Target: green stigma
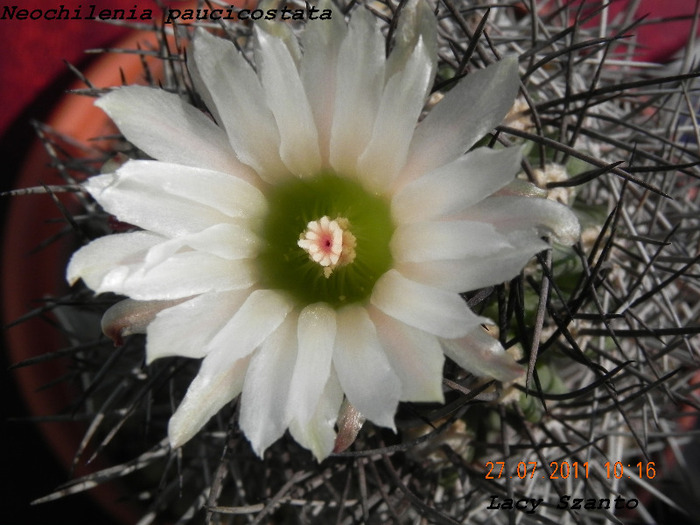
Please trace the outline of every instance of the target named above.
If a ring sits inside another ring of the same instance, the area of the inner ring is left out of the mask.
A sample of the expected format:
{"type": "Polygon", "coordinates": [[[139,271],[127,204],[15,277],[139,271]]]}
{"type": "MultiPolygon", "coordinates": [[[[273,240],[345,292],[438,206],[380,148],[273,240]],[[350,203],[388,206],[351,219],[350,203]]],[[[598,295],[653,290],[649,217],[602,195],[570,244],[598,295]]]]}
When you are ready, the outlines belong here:
{"type": "Polygon", "coordinates": [[[295,179],[274,188],[267,193],[270,211],[263,224],[262,233],[265,245],[259,256],[262,285],[268,288],[285,290],[302,303],[325,302],[335,307],[367,300],[378,278],[391,268],[392,261],[389,245],[394,229],[389,204],[384,198],[369,193],[357,182],[337,176],[331,172],[325,172],[311,179],[295,179]]]}

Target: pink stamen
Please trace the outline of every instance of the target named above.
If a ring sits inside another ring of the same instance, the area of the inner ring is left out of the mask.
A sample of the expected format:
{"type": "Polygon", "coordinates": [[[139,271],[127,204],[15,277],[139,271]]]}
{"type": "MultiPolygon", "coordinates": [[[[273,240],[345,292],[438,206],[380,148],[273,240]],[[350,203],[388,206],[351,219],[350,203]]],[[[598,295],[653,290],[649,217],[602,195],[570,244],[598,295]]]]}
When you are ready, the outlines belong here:
{"type": "Polygon", "coordinates": [[[324,275],[328,278],[336,267],[351,263],[355,257],[355,249],[356,241],[354,236],[348,230],[349,224],[347,219],[341,218],[330,220],[328,216],[323,216],[319,220],[309,222],[306,229],[300,236],[298,246],[306,251],[312,260],[324,267],[324,275]]]}

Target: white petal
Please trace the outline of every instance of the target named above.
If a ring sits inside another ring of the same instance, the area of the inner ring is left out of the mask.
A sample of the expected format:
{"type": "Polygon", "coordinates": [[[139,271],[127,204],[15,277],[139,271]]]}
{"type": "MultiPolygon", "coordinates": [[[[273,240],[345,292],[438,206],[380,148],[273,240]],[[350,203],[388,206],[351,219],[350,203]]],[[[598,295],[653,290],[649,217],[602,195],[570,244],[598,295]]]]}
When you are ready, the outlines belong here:
{"type": "Polygon", "coordinates": [[[207,347],[207,352],[214,352],[221,348],[225,349],[222,356],[221,366],[225,367],[234,361],[248,355],[265,341],[267,337],[279,327],[295,304],[287,295],[275,290],[262,289],[253,291],[233,317],[210,342],[207,347]]]}
{"type": "Polygon", "coordinates": [[[196,49],[199,46],[203,46],[208,49],[209,45],[205,38],[199,38],[198,30],[194,30],[196,38],[191,39],[187,53],[187,68],[194,86],[194,93],[201,98],[204,104],[217,123],[222,126],[222,119],[215,104],[209,89],[200,72],[195,57],[201,55],[200,51],[196,49]]]}
{"type": "Polygon", "coordinates": [[[299,424],[304,425],[311,419],[316,409],[330,373],[334,342],[336,337],[336,311],[325,303],[315,303],[304,308],[299,316],[298,327],[298,355],[292,377],[287,408],[288,419],[296,419],[299,424]]]}
{"type": "Polygon", "coordinates": [[[115,90],[97,100],[95,104],[109,115],[127,139],[153,158],[167,162],[208,169],[246,177],[249,169],[240,163],[230,146],[225,132],[199,110],[187,103],[180,96],[157,89],[140,86],[126,86],[115,90]]]}
{"type": "MultiPolygon", "coordinates": [[[[304,52],[300,67],[300,74],[308,100],[312,102],[311,108],[313,112],[319,138],[319,144],[320,152],[324,166],[328,166],[331,130],[335,100],[339,48],[347,32],[347,26],[341,17],[335,17],[322,23],[307,24],[301,38],[304,52]]],[[[330,8],[334,7],[329,0],[322,0],[318,5],[318,9],[330,8]]]]}
{"type": "Polygon", "coordinates": [[[84,188],[109,212],[120,220],[154,232],[172,237],[200,231],[216,224],[230,222],[230,218],[246,217],[260,217],[267,209],[267,203],[260,191],[238,178],[219,172],[154,161],[131,161],[118,169],[116,173],[92,177],[83,184],[84,188]]]}
{"type": "Polygon", "coordinates": [[[178,356],[194,358],[204,357],[208,352],[206,346],[216,333],[220,331],[240,307],[250,293],[249,289],[239,291],[203,294],[160,312],[148,326],[146,351],[148,364],[159,358],[170,356],[178,356]]]}
{"type": "Polygon", "coordinates": [[[332,371],[324,387],[314,414],[307,423],[302,423],[298,420],[291,420],[289,428],[291,434],[298,443],[310,450],[319,462],[326,458],[332,451],[335,444],[336,433],[334,427],[343,398],[343,393],[335,373],[332,371]]]}
{"type": "Polygon", "coordinates": [[[347,35],[341,46],[338,58],[338,69],[330,148],[330,162],[336,172],[348,176],[354,176],[357,172],[357,160],[364,150],[371,136],[384,85],[385,41],[372,14],[364,8],[359,8],[352,16],[347,35]]]}
{"type": "MultiPolygon", "coordinates": [[[[129,163],[131,171],[125,170],[124,175],[130,174],[143,180],[147,179],[150,186],[157,185],[167,193],[197,202],[217,210],[226,215],[233,218],[257,218],[262,217],[267,213],[268,207],[267,200],[260,190],[239,178],[215,171],[180,167],[164,163],[157,163],[133,161],[129,163]]],[[[118,172],[122,173],[125,166],[118,172]]]]}
{"type": "MultiPolygon", "coordinates": [[[[429,79],[434,79],[437,62],[437,20],[428,2],[421,0],[410,0],[403,5],[401,10],[399,20],[394,36],[394,46],[387,61],[387,78],[402,70],[414,49],[419,39],[421,39],[426,48],[429,59],[429,79]]],[[[426,96],[429,89],[426,87],[426,96]]]]}
{"type": "Polygon", "coordinates": [[[185,247],[191,248],[193,250],[208,253],[222,258],[232,260],[256,257],[263,241],[248,228],[239,224],[225,223],[215,225],[203,231],[175,238],[157,245],[150,249],[146,256],[145,261],[147,267],[152,268],[185,247]]]}
{"type": "MultiPolygon", "coordinates": [[[[302,54],[298,39],[290,25],[271,20],[262,19],[256,22],[254,30],[259,31],[263,31],[272,37],[280,41],[286,48],[294,63],[297,68],[301,60],[302,54]]],[[[264,10],[269,6],[274,7],[274,1],[267,3],[263,0],[257,7],[264,10]]]]}
{"type": "Polygon", "coordinates": [[[375,285],[371,298],[371,303],[387,314],[407,324],[441,337],[454,338],[460,337],[466,334],[477,325],[489,321],[484,318],[476,316],[467,306],[465,302],[456,294],[415,282],[404,277],[397,271],[392,269],[379,278],[375,285]]]}
{"type": "Polygon", "coordinates": [[[333,358],[333,364],[343,390],[348,399],[362,415],[379,425],[395,429],[394,418],[401,391],[400,381],[393,371],[378,339],[376,329],[364,306],[352,305],[337,311],[337,333],[333,358]]]}
{"type": "Polygon", "coordinates": [[[443,100],[433,108],[417,128],[409,150],[409,157],[398,185],[400,185],[454,160],[465,153],[474,143],[501,122],[512,106],[519,87],[517,60],[515,57],[507,57],[483,70],[471,72],[446,94],[443,100]]]}
{"type": "Polygon", "coordinates": [[[573,245],[580,237],[580,227],[578,219],[571,209],[564,205],[547,199],[511,196],[501,196],[487,199],[465,211],[460,217],[492,223],[498,231],[509,236],[514,235],[520,236],[529,235],[549,235],[557,242],[567,245],[573,245]]]}
{"type": "Polygon", "coordinates": [[[535,254],[550,247],[547,243],[533,235],[526,235],[519,239],[514,237],[509,239],[514,246],[489,255],[482,255],[481,247],[477,247],[472,255],[461,260],[444,260],[415,263],[401,263],[397,267],[401,273],[410,279],[431,286],[454,292],[464,292],[502,283],[515,277],[535,254]]]}
{"type": "Polygon", "coordinates": [[[399,226],[395,231],[390,243],[391,253],[397,262],[415,262],[432,261],[446,259],[462,259],[476,253],[482,256],[488,256],[512,247],[505,237],[499,234],[494,227],[490,224],[473,221],[437,221],[433,222],[424,222],[399,226]]]}
{"type": "Polygon", "coordinates": [[[115,268],[105,275],[99,285],[93,288],[97,293],[112,292],[128,296],[137,300],[166,300],[182,298],[209,292],[224,291],[248,288],[255,282],[256,269],[251,260],[227,260],[208,254],[197,252],[177,253],[153,268],[147,268],[143,263],[139,263],[115,268]]]}
{"type": "Polygon", "coordinates": [[[459,339],[442,339],[444,353],[464,369],[477,376],[491,377],[503,382],[511,382],[524,374],[524,368],[515,361],[503,348],[497,339],[488,335],[482,327],[477,327],[466,336],[459,339]]]}
{"type": "Polygon", "coordinates": [[[400,189],[393,198],[391,206],[394,220],[399,224],[448,216],[465,210],[513,181],[520,164],[521,156],[521,149],[513,147],[500,150],[494,150],[487,148],[479,148],[456,160],[418,178],[400,189]]]}
{"type": "Polygon", "coordinates": [[[368,310],[377,330],[377,334],[394,373],[399,377],[401,384],[401,393],[400,400],[404,401],[427,402],[444,402],[442,386],[444,355],[437,337],[431,334],[408,325],[385,314],[375,307],[371,305],[368,310]]]}
{"type": "Polygon", "coordinates": [[[283,179],[289,175],[279,156],[279,135],[274,117],[265,100],[265,94],[257,76],[250,65],[241,55],[232,42],[211,35],[205,31],[196,31],[193,55],[199,77],[206,87],[207,97],[216,108],[217,114],[240,161],[250,166],[267,182],[275,182],[283,179]]]}
{"type": "Polygon", "coordinates": [[[116,268],[142,261],[148,249],[164,241],[164,237],[149,232],[140,231],[136,232],[110,235],[96,239],[73,254],[67,268],[66,277],[71,286],[81,278],[88,287],[94,290],[99,288],[105,276],[116,268]]]}
{"type": "Polygon", "coordinates": [[[288,49],[283,42],[263,31],[256,30],[257,47],[256,60],[262,85],[265,91],[267,103],[273,113],[280,134],[280,155],[283,162],[291,172],[299,176],[312,176],[318,174],[321,164],[317,132],[310,104],[301,81],[298,70],[288,49]]]}
{"type": "Polygon", "coordinates": [[[413,52],[403,68],[390,78],[385,88],[378,110],[371,138],[367,147],[358,160],[358,175],[369,189],[381,192],[389,185],[405,162],[415,126],[425,101],[425,95],[432,80],[431,62],[428,52],[420,38],[413,52]]]}
{"type": "Polygon", "coordinates": [[[190,386],[184,400],[170,421],[169,428],[170,441],[173,447],[180,446],[194,435],[201,426],[224,405],[241,392],[251,353],[283,322],[292,305],[289,299],[278,292],[270,290],[257,290],[250,294],[244,303],[222,330],[210,341],[205,350],[206,355],[199,373],[190,386]]]}
{"type": "Polygon", "coordinates": [[[248,364],[249,358],[240,359],[226,367],[220,367],[216,355],[209,355],[204,359],[197,375],[190,385],[183,400],[171,418],[168,425],[168,434],[171,447],[176,448],[182,446],[194,436],[220,409],[237,396],[241,392],[248,364]]]}
{"type": "Polygon", "coordinates": [[[242,393],[239,423],[246,436],[250,441],[255,452],[261,457],[268,446],[281,437],[288,425],[286,414],[286,401],[288,397],[292,373],[297,355],[297,343],[296,338],[297,316],[290,313],[282,324],[266,339],[260,348],[253,356],[248,369],[242,393]]]}
{"type": "Polygon", "coordinates": [[[91,177],[83,186],[102,206],[105,210],[121,221],[164,235],[172,237],[202,230],[216,224],[227,221],[228,217],[219,211],[199,203],[170,194],[157,186],[158,176],[167,164],[149,161],[153,166],[145,166],[140,162],[129,162],[116,173],[91,177]],[[141,173],[147,176],[140,177],[141,173]]]}

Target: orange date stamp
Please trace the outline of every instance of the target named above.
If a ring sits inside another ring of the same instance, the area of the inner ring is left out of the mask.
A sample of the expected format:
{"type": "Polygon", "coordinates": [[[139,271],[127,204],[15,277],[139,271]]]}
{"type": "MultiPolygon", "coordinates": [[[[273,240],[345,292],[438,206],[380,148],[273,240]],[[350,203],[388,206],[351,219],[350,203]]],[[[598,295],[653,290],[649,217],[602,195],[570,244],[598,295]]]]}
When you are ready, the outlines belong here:
{"type": "MultiPolygon", "coordinates": [[[[552,461],[547,464],[542,464],[536,461],[520,461],[515,464],[504,461],[487,461],[485,465],[485,479],[494,480],[509,478],[517,479],[588,479],[593,467],[588,461],[583,462],[575,461],[552,461]]],[[[608,461],[601,466],[603,475],[610,479],[632,478],[650,480],[656,476],[655,463],[651,461],[634,463],[612,462],[608,461]]]]}

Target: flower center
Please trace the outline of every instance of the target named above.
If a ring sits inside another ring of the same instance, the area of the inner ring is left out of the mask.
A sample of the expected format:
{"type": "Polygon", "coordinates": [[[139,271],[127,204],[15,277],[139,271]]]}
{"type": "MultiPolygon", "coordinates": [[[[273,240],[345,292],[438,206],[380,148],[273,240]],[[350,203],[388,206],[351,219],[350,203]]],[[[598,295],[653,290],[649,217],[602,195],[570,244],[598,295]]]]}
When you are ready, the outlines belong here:
{"type": "Polygon", "coordinates": [[[389,203],[383,198],[368,192],[358,183],[330,172],[324,172],[311,179],[295,179],[271,189],[266,194],[271,209],[262,226],[262,235],[265,241],[265,246],[258,258],[261,284],[269,288],[286,290],[302,303],[325,302],[335,307],[368,299],[377,279],[391,267],[392,262],[389,245],[394,229],[390,216],[389,203]]]}
{"type": "Polygon", "coordinates": [[[301,235],[297,243],[299,247],[305,250],[313,261],[324,267],[324,276],[328,278],[336,267],[343,266],[353,262],[356,256],[356,238],[349,230],[349,220],[339,217],[332,221],[327,216],[323,216],[320,220],[308,222],[306,230],[301,235]]]}

